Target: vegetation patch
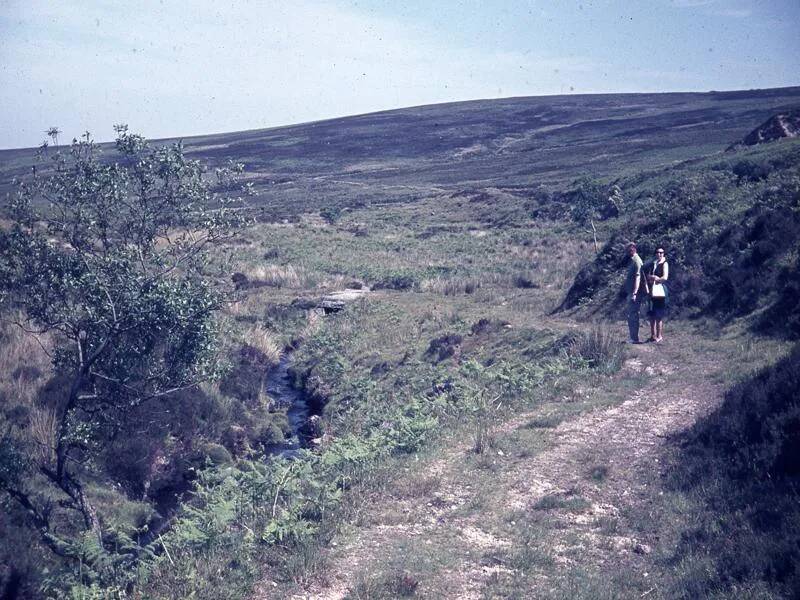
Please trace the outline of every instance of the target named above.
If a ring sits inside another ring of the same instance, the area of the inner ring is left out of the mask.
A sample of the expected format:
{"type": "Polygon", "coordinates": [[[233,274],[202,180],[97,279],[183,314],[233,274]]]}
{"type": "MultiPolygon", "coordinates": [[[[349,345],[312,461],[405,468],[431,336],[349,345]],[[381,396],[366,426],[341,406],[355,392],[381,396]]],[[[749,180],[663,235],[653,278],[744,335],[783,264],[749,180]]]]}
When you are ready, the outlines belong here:
{"type": "Polygon", "coordinates": [[[564,494],[549,494],[544,496],[532,505],[533,510],[545,511],[560,510],[568,512],[579,513],[584,512],[591,508],[591,504],[583,497],[569,493],[564,494]]]}
{"type": "Polygon", "coordinates": [[[733,386],[719,409],[695,425],[688,434],[680,466],[667,480],[675,499],[675,509],[694,514],[687,527],[666,526],[673,531],[674,547],[665,556],[666,563],[674,575],[670,595],[679,599],[717,595],[723,597],[743,590],[767,598],[785,598],[800,588],[800,536],[800,512],[796,499],[800,489],[799,432],[800,349],[796,348],[787,357],[748,380],[733,386]]]}

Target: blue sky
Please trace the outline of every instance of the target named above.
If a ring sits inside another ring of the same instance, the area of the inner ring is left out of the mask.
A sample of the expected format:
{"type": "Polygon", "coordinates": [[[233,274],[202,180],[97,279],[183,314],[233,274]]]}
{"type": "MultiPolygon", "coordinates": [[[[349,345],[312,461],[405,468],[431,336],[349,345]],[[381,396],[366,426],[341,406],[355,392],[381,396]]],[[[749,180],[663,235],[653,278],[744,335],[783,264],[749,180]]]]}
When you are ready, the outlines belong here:
{"type": "Polygon", "coordinates": [[[114,123],[128,123],[133,130],[151,138],[251,129],[414,105],[481,98],[567,93],[724,90],[800,85],[800,2],[796,0],[750,0],[504,1],[355,1],[229,2],[215,1],[59,2],[0,0],[0,148],[38,145],[48,127],[58,126],[67,140],[89,129],[99,141],[112,139],[114,123]]]}

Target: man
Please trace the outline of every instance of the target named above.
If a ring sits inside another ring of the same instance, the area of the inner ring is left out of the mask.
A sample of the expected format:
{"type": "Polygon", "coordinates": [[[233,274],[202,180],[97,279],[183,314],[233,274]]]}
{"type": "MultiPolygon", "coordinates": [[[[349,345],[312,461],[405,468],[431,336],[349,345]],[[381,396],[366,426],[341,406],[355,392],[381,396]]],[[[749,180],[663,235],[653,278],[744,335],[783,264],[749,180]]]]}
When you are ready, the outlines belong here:
{"type": "Polygon", "coordinates": [[[647,292],[647,285],[642,274],[642,268],[643,262],[637,252],[637,247],[635,243],[629,242],[626,247],[630,260],[626,275],[625,288],[627,300],[627,319],[629,331],[629,336],[628,343],[635,344],[639,343],[639,324],[641,302],[647,292]]]}

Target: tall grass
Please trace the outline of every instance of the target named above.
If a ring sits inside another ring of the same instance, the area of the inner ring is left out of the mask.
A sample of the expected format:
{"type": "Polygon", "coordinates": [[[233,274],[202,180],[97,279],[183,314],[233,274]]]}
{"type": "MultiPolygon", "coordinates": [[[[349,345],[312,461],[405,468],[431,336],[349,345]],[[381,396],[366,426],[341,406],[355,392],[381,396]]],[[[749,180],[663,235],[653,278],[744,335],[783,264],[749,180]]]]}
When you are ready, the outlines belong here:
{"type": "Polygon", "coordinates": [[[245,273],[251,284],[256,286],[261,285],[280,288],[301,288],[307,286],[311,280],[304,269],[300,267],[296,267],[290,264],[284,265],[280,265],[268,264],[255,267],[249,270],[245,273]]]}
{"type": "Polygon", "coordinates": [[[282,355],[282,348],[276,335],[261,324],[255,324],[246,330],[243,335],[245,343],[253,347],[259,351],[270,365],[275,365],[279,363],[282,355]]]}
{"type": "Polygon", "coordinates": [[[439,276],[431,278],[425,279],[420,283],[421,291],[441,294],[447,296],[453,296],[461,294],[471,294],[481,287],[481,283],[478,279],[470,277],[444,277],[439,276]]]}
{"type": "Polygon", "coordinates": [[[578,334],[572,337],[566,345],[565,351],[568,357],[584,362],[590,367],[607,374],[613,373],[619,370],[624,358],[624,351],[619,339],[615,338],[608,328],[597,324],[591,331],[578,334]]]}

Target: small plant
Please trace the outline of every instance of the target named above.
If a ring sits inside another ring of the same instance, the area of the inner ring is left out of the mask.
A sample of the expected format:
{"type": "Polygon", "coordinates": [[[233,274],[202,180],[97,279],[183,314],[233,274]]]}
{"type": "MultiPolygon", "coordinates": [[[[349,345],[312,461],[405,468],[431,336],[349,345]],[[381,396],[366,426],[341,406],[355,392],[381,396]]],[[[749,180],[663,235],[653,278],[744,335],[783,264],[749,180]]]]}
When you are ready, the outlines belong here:
{"type": "Polygon", "coordinates": [[[616,340],[607,328],[598,325],[591,332],[579,334],[571,339],[566,346],[566,354],[570,359],[585,363],[589,367],[606,374],[611,374],[619,370],[623,361],[623,350],[618,340],[616,340]]]}
{"type": "Polygon", "coordinates": [[[251,286],[265,286],[281,288],[299,288],[307,283],[307,278],[303,270],[296,268],[290,264],[281,266],[279,265],[270,264],[258,266],[244,274],[249,281],[251,286]]]}
{"type": "Polygon", "coordinates": [[[589,473],[589,477],[594,481],[599,483],[604,481],[607,477],[609,473],[609,468],[605,465],[596,465],[591,469],[589,473]]]}
{"type": "Polygon", "coordinates": [[[399,598],[410,598],[415,596],[419,583],[418,579],[404,569],[388,573],[384,573],[367,578],[362,578],[349,592],[346,598],[350,600],[389,600],[399,598]]]}
{"type": "Polygon", "coordinates": [[[464,338],[458,334],[451,333],[431,340],[426,354],[435,358],[439,362],[451,357],[455,356],[460,352],[460,348],[464,338]]]}
{"type": "Polygon", "coordinates": [[[529,429],[544,429],[555,428],[563,421],[563,417],[557,414],[550,414],[533,418],[529,422],[525,424],[525,427],[529,429]]]}
{"type": "Polygon", "coordinates": [[[340,218],[341,214],[341,208],[336,206],[329,206],[320,210],[320,217],[325,220],[329,224],[333,224],[340,218]]]}
{"type": "Polygon", "coordinates": [[[481,287],[481,282],[475,278],[465,277],[444,277],[439,276],[432,278],[423,280],[420,285],[421,291],[441,294],[448,296],[455,296],[461,294],[471,294],[481,287]]]}
{"type": "Polygon", "coordinates": [[[486,390],[480,389],[473,394],[470,403],[470,409],[474,422],[474,440],[473,451],[477,454],[482,454],[489,448],[493,446],[494,442],[492,431],[492,425],[496,411],[499,409],[499,405],[495,405],[499,397],[489,398],[486,390]]]}
{"type": "Polygon", "coordinates": [[[591,505],[587,500],[580,496],[568,494],[549,494],[544,496],[531,507],[535,510],[547,511],[552,510],[563,510],[568,512],[579,513],[584,512],[589,509],[591,505]]]}

